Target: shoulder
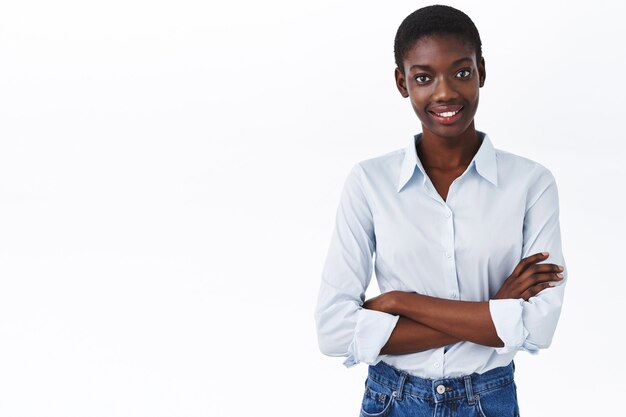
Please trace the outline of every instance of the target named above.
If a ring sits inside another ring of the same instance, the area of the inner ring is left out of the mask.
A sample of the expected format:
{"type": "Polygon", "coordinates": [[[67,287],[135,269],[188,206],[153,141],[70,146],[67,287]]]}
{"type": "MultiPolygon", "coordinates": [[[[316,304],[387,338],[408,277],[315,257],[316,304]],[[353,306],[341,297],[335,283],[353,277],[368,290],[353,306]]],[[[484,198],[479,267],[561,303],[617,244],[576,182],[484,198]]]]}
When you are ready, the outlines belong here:
{"type": "Polygon", "coordinates": [[[353,164],[346,180],[345,187],[349,189],[356,190],[361,194],[365,196],[372,201],[376,200],[377,196],[387,195],[397,188],[398,178],[404,158],[405,149],[397,149],[381,155],[359,161],[353,164]]]}
{"type": "Polygon", "coordinates": [[[395,177],[397,179],[402,164],[404,159],[405,152],[405,148],[400,148],[375,157],[370,158],[359,161],[352,166],[351,174],[358,176],[361,181],[368,183],[382,180],[386,178],[390,179],[395,177]]]}
{"type": "Polygon", "coordinates": [[[525,202],[526,210],[533,206],[541,199],[549,201],[552,206],[558,207],[558,191],[556,181],[551,171],[542,164],[531,159],[498,149],[496,152],[499,178],[503,180],[503,188],[510,194],[523,196],[525,202]]]}
{"type": "Polygon", "coordinates": [[[496,159],[500,178],[509,178],[525,182],[527,181],[531,184],[537,182],[554,182],[554,177],[552,173],[547,167],[540,163],[529,158],[499,149],[495,149],[496,159]]]}
{"type": "Polygon", "coordinates": [[[352,167],[365,173],[373,173],[381,171],[387,171],[390,167],[399,166],[402,162],[404,158],[405,148],[397,149],[378,156],[362,160],[357,163],[352,167]]]}

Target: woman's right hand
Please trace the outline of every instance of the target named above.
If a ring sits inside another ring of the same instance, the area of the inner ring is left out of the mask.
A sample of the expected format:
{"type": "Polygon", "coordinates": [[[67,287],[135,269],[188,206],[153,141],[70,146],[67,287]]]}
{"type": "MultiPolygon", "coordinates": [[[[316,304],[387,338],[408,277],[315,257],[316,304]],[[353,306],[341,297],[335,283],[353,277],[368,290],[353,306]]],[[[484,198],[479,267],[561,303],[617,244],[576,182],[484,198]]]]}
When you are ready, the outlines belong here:
{"type": "Polygon", "coordinates": [[[492,299],[517,299],[522,298],[526,301],[540,292],[545,289],[554,286],[553,282],[563,280],[563,267],[559,265],[547,263],[538,263],[547,259],[549,255],[547,252],[535,254],[521,260],[512,273],[506,280],[492,299]]]}

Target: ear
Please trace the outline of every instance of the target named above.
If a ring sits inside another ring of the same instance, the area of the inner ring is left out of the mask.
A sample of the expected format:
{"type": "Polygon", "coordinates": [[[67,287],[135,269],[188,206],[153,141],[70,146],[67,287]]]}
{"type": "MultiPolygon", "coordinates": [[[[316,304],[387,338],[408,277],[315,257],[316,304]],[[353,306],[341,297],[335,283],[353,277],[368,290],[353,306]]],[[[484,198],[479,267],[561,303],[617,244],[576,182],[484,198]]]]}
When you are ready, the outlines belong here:
{"type": "Polygon", "coordinates": [[[396,86],[401,95],[405,98],[409,97],[408,90],[406,83],[406,79],[404,75],[400,70],[401,69],[397,68],[395,70],[395,74],[396,86]]]}
{"type": "Polygon", "coordinates": [[[480,61],[478,65],[479,79],[479,87],[483,87],[485,82],[486,76],[485,62],[484,57],[481,57],[480,61]]]}

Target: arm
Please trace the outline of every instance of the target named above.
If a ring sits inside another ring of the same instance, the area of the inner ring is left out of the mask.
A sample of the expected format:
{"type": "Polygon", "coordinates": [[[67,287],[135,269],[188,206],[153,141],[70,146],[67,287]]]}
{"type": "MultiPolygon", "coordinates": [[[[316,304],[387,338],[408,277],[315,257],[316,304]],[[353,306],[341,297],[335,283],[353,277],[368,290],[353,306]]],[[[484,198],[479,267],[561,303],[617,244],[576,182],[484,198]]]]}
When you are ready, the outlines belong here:
{"type": "Polygon", "coordinates": [[[412,320],[405,317],[400,317],[388,340],[381,350],[381,354],[401,354],[418,352],[430,349],[437,348],[456,343],[461,340],[412,320]]]}
{"type": "Polygon", "coordinates": [[[372,257],[375,250],[375,239],[373,217],[361,183],[362,167],[357,163],[352,169],[345,181],[336,215],[336,221],[323,271],[315,313],[319,348],[325,355],[346,357],[345,366],[351,366],[361,362],[372,364],[378,362],[380,351],[387,341],[398,320],[398,316],[382,312],[362,308],[366,290],[370,282],[373,269],[372,257]]]}
{"type": "MultiPolygon", "coordinates": [[[[418,349],[425,345],[424,337],[433,341],[426,348],[438,347],[463,340],[494,347],[503,347],[504,345],[495,328],[490,312],[488,302],[473,302],[446,300],[408,292],[392,291],[369,300],[365,303],[364,307],[397,315],[411,319],[412,324],[418,322],[431,327],[427,327],[433,334],[421,334],[425,331],[418,328],[411,332],[407,331],[398,336],[394,334],[401,331],[397,325],[388,342],[390,353],[395,353],[410,345],[418,349]]],[[[563,278],[561,267],[553,264],[538,264],[548,258],[548,253],[537,253],[522,260],[495,295],[494,299],[528,300],[563,278]]]]}
{"type": "Polygon", "coordinates": [[[490,311],[498,334],[505,344],[504,348],[497,350],[501,352],[524,349],[530,352],[535,352],[550,345],[559,319],[567,276],[567,268],[562,254],[559,218],[559,207],[557,187],[553,175],[546,169],[541,166],[537,178],[529,192],[523,230],[523,257],[538,250],[544,250],[550,252],[550,261],[563,266],[563,279],[553,287],[541,292],[536,296],[526,300],[504,299],[491,299],[490,304],[490,311]]]}
{"type": "Polygon", "coordinates": [[[498,336],[490,314],[488,302],[477,302],[450,300],[427,296],[415,293],[401,292],[390,293],[391,301],[387,311],[406,317],[442,332],[460,340],[468,341],[487,346],[500,347],[504,345],[498,336]]]}

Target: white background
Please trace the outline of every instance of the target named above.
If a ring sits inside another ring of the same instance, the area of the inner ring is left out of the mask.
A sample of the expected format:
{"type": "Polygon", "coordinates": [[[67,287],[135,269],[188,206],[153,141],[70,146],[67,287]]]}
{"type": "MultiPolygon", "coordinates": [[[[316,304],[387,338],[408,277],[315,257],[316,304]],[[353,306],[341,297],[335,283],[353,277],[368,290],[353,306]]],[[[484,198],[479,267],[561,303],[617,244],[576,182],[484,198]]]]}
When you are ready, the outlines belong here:
{"type": "MultiPolygon", "coordinates": [[[[319,280],[344,179],[353,163],[400,148],[421,128],[407,101],[401,98],[393,83],[393,37],[403,17],[427,3],[411,1],[243,1],[235,2],[118,0],[94,1],[1,0],[0,5],[0,416],[37,416],[357,416],[367,366],[344,369],[342,359],[325,357],[318,351],[313,316],[319,280]]],[[[626,386],[620,336],[623,331],[625,281],[622,268],[624,232],[624,108],[626,64],[623,42],[624,7],[617,1],[571,2],[560,1],[512,2],[459,1],[450,3],[471,15],[481,34],[488,73],[475,123],[498,147],[536,160],[553,170],[560,190],[563,245],[570,276],[563,313],[552,347],[536,356],[520,353],[516,359],[519,396],[523,416],[612,415],[626,386]]]]}

